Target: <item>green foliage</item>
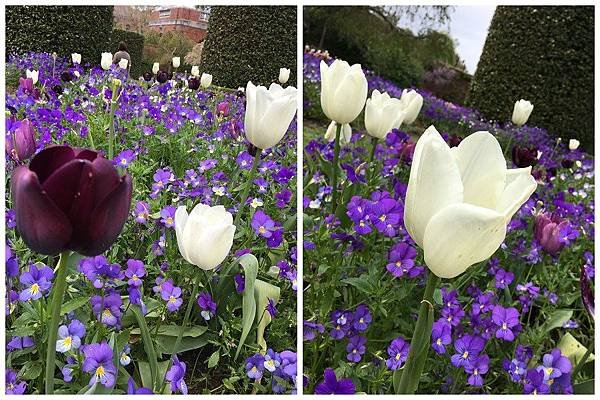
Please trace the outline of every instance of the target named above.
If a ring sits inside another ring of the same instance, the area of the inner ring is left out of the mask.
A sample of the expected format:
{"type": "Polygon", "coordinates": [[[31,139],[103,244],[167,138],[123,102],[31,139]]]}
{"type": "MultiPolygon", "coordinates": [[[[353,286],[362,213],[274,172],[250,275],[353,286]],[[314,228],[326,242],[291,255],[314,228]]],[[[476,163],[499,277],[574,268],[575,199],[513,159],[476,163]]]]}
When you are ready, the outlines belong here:
{"type": "Polygon", "coordinates": [[[398,17],[393,13],[380,7],[367,6],[363,7],[307,7],[305,11],[305,22],[304,33],[306,43],[317,48],[326,49],[336,56],[351,63],[359,63],[377,74],[394,81],[401,86],[409,86],[419,82],[424,72],[437,64],[442,63],[465,69],[456,53],[454,41],[446,34],[430,29],[418,35],[414,35],[411,31],[399,28],[396,24],[398,17]]]}
{"type": "Polygon", "coordinates": [[[195,42],[181,32],[171,31],[163,33],[159,33],[154,31],[148,31],[145,35],[144,57],[149,68],[146,70],[151,70],[152,64],[158,61],[163,69],[169,69],[173,57],[180,56],[182,64],[179,68],[179,70],[185,69],[190,70],[189,66],[184,65],[184,57],[191,51],[195,44],[195,42]]]}
{"type": "Polygon", "coordinates": [[[128,48],[127,52],[130,54],[131,60],[131,67],[130,72],[133,78],[136,78],[148,69],[142,64],[144,44],[144,36],[135,32],[120,30],[119,28],[112,31],[110,50],[115,53],[120,41],[126,42],[128,48]]]}
{"type": "Polygon", "coordinates": [[[225,7],[212,7],[207,36],[202,55],[201,71],[211,73],[216,85],[234,88],[245,85],[249,80],[256,84],[268,85],[278,79],[280,67],[291,69],[288,85],[296,85],[296,76],[297,38],[296,34],[297,12],[296,7],[262,7],[253,6],[225,7]]]}
{"type": "Polygon", "coordinates": [[[528,124],[542,127],[559,136],[580,139],[583,149],[593,153],[594,130],[594,7],[498,7],[492,21],[481,58],[471,86],[467,102],[472,106],[479,109],[486,117],[505,121],[510,118],[515,100],[523,98],[531,101],[535,107],[528,124]]]}
{"type": "Polygon", "coordinates": [[[111,51],[111,35],[113,27],[113,6],[7,6],[6,11],[6,53],[21,53],[29,51],[48,52],[55,52],[60,55],[67,56],[74,52],[82,54],[82,62],[99,63],[102,51],[111,51]]]}

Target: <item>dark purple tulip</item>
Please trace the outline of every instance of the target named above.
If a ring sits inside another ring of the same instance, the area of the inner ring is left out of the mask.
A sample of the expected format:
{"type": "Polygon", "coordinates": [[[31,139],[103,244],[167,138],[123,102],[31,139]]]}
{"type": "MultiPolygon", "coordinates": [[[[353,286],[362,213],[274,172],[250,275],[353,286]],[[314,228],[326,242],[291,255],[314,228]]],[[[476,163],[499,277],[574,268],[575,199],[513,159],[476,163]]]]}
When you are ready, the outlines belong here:
{"type": "Polygon", "coordinates": [[[512,150],[512,158],[513,162],[517,167],[522,168],[526,167],[533,166],[537,163],[537,148],[528,148],[522,147],[515,145],[512,150]]]}
{"type": "Polygon", "coordinates": [[[216,109],[216,113],[221,116],[226,117],[229,115],[230,109],[230,103],[226,101],[221,101],[223,102],[218,103],[216,109]]]}
{"type": "Polygon", "coordinates": [[[76,149],[66,146],[53,146],[42,151],[33,158],[29,166],[19,166],[13,171],[11,181],[11,192],[17,227],[26,244],[33,250],[41,254],[52,255],[68,250],[72,250],[86,256],[94,256],[100,254],[108,249],[120,233],[128,216],[131,202],[132,188],[131,176],[127,175],[120,177],[111,162],[98,155],[95,151],[84,149],[76,149]]]}
{"type": "Polygon", "coordinates": [[[563,158],[561,161],[561,166],[564,168],[571,168],[574,164],[574,160],[567,158],[563,158]]]}
{"type": "Polygon", "coordinates": [[[161,71],[158,71],[156,78],[157,81],[162,84],[166,82],[169,80],[169,76],[167,72],[163,70],[159,70],[161,71]]]}
{"type": "Polygon", "coordinates": [[[56,94],[59,95],[63,93],[63,89],[62,86],[57,84],[52,87],[52,91],[56,94]]]}
{"type": "Polygon", "coordinates": [[[67,71],[63,71],[60,76],[62,81],[67,82],[69,82],[73,80],[73,75],[71,72],[67,71]]]}
{"type": "Polygon", "coordinates": [[[200,86],[200,80],[197,78],[193,77],[189,79],[188,80],[188,88],[192,90],[197,90],[200,86]]]}
{"type": "Polygon", "coordinates": [[[24,91],[28,93],[32,93],[34,92],[34,88],[33,79],[31,78],[21,78],[23,77],[19,78],[19,87],[24,91]]]}
{"type": "Polygon", "coordinates": [[[555,255],[564,247],[565,243],[560,240],[560,233],[562,229],[568,225],[568,221],[562,219],[555,214],[540,213],[536,218],[534,225],[534,236],[535,238],[545,251],[552,255],[555,255]]]}
{"type": "Polygon", "coordinates": [[[236,93],[236,97],[241,98],[245,97],[245,91],[243,90],[237,90],[236,93]]]}
{"type": "Polygon", "coordinates": [[[448,143],[450,147],[456,147],[459,145],[462,140],[462,138],[456,135],[450,135],[448,139],[448,143]]]}
{"type": "Polygon", "coordinates": [[[581,269],[580,278],[581,295],[584,306],[590,316],[594,319],[595,304],[593,292],[586,274],[585,265],[582,265],[581,269]]]}
{"type": "Polygon", "coordinates": [[[11,157],[17,161],[22,161],[28,159],[34,154],[36,149],[35,132],[33,124],[28,119],[24,119],[17,124],[19,124],[18,128],[14,132],[14,133],[6,137],[6,143],[5,145],[6,151],[11,157]]]}
{"type": "Polygon", "coordinates": [[[143,75],[143,79],[147,82],[151,81],[153,76],[151,72],[144,72],[143,75]]]}

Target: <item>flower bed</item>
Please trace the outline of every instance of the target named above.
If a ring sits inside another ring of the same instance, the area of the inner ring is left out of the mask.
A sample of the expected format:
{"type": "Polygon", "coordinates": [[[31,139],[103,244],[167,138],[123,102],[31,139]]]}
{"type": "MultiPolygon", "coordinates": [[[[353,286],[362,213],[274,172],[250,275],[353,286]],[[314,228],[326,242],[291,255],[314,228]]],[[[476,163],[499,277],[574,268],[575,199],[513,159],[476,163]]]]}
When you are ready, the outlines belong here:
{"type": "MultiPolygon", "coordinates": [[[[335,143],[323,139],[327,126],[319,103],[320,83],[319,63],[324,59],[329,65],[333,60],[321,52],[307,51],[304,55],[305,156],[304,167],[304,370],[307,393],[403,393],[403,374],[413,373],[406,364],[419,309],[430,309],[431,337],[427,338],[424,375],[417,374],[418,393],[589,393],[593,392],[593,356],[585,348],[593,349],[594,333],[593,309],[594,159],[565,140],[554,139],[547,131],[531,126],[483,120],[475,110],[453,105],[418,89],[424,103],[416,122],[392,130],[381,140],[372,142],[365,131],[354,128],[349,143],[341,145],[339,159],[340,179],[335,187],[335,143]],[[475,265],[453,279],[443,279],[430,300],[422,300],[426,280],[431,274],[420,250],[407,231],[404,220],[407,187],[417,136],[432,124],[452,148],[475,131],[489,131],[500,144],[510,168],[531,166],[538,188],[511,219],[505,240],[490,258],[475,265]],[[333,192],[339,191],[339,206],[332,204],[333,192]]],[[[391,82],[366,72],[369,90],[387,91],[394,98],[403,92],[391,82]]],[[[361,127],[362,115],[350,124],[361,127]]]]}
{"type": "MultiPolygon", "coordinates": [[[[145,75],[146,80],[128,77],[126,70],[113,65],[106,71],[97,66],[83,66],[42,52],[10,57],[9,65],[23,76],[18,89],[7,95],[7,166],[7,188],[12,171],[55,144],[95,150],[109,160],[123,178],[130,177],[133,188],[131,205],[123,230],[115,242],[101,255],[86,257],[73,253],[60,259],[66,270],[66,290],[60,310],[54,369],[50,368],[55,393],[232,393],[293,392],[296,366],[296,310],[295,121],[279,144],[261,152],[244,139],[245,96],[241,91],[210,87],[197,90],[201,80],[179,73],[170,78],[166,72],[145,75]],[[26,69],[38,71],[37,83],[24,78],[26,69]],[[233,237],[230,212],[237,218],[233,237]],[[251,172],[256,153],[258,175],[251,172]],[[24,146],[23,137],[35,139],[24,146]]],[[[48,393],[45,375],[52,306],[52,295],[62,267],[54,268],[58,257],[41,255],[29,249],[16,227],[12,190],[7,189],[7,256],[6,365],[7,393],[48,393]]],[[[67,190],[70,183],[63,179],[57,183],[67,190]]],[[[113,212],[106,219],[118,219],[113,212]]]]}

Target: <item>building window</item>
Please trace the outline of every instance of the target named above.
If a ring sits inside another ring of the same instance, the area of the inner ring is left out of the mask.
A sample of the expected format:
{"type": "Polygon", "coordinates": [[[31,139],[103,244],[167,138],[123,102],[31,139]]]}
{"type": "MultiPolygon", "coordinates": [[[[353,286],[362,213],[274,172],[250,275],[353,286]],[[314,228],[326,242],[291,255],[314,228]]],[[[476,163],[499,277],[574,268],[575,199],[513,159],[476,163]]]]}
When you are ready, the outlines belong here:
{"type": "Polygon", "coordinates": [[[171,11],[170,9],[166,9],[164,10],[160,10],[159,13],[159,18],[166,18],[170,17],[171,11]]]}

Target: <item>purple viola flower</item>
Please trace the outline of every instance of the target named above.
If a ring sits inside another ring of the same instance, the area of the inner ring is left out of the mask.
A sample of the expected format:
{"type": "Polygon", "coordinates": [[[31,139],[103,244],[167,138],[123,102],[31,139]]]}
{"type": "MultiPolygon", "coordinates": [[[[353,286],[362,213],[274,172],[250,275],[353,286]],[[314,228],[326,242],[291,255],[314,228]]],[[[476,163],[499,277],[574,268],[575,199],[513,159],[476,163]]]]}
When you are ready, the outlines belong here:
{"type": "Polygon", "coordinates": [[[347,355],[347,359],[351,362],[358,363],[361,359],[363,354],[365,353],[366,349],[365,345],[367,340],[365,336],[356,335],[349,338],[348,343],[346,347],[347,355]]]}
{"type": "Polygon", "coordinates": [[[254,230],[256,234],[268,239],[272,236],[275,229],[275,222],[266,214],[261,210],[257,210],[254,214],[252,220],[251,225],[254,230]]]}
{"type": "Polygon", "coordinates": [[[82,371],[92,374],[89,384],[91,386],[98,382],[106,387],[112,388],[115,383],[115,379],[117,370],[113,362],[113,352],[109,345],[105,342],[101,342],[84,346],[83,351],[85,358],[82,365],[82,371]]]}
{"type": "Polygon", "coordinates": [[[351,379],[341,379],[338,381],[334,370],[330,368],[326,368],[324,372],[324,380],[317,384],[315,388],[315,394],[355,394],[356,392],[355,386],[351,379]]]}
{"type": "Polygon", "coordinates": [[[234,280],[236,291],[237,293],[241,293],[244,291],[245,287],[245,278],[243,274],[241,273],[239,273],[234,276],[234,280]]]}
{"type": "Polygon", "coordinates": [[[132,377],[130,377],[128,381],[127,394],[130,395],[141,395],[154,394],[152,390],[144,387],[141,387],[136,389],[135,384],[135,383],[132,377]]]}
{"type": "Polygon", "coordinates": [[[163,208],[160,212],[161,219],[160,222],[167,228],[173,228],[174,226],[175,213],[176,209],[174,206],[170,205],[163,208]]]}
{"type": "Polygon", "coordinates": [[[113,160],[113,164],[118,167],[126,168],[127,167],[135,160],[136,156],[135,152],[132,150],[127,149],[123,151],[116,156],[113,160]]]}
{"type": "Polygon", "coordinates": [[[263,365],[265,369],[272,373],[281,365],[281,359],[278,353],[277,353],[271,349],[268,349],[266,354],[264,356],[264,360],[263,365]]]}
{"type": "Polygon", "coordinates": [[[276,193],[275,196],[276,201],[275,205],[279,208],[284,208],[290,201],[292,197],[292,193],[289,189],[285,189],[281,191],[276,193]]]}
{"type": "Polygon", "coordinates": [[[17,372],[11,369],[7,368],[5,371],[5,395],[24,395],[27,385],[26,381],[19,381],[17,378],[17,372]]]}
{"type": "Polygon", "coordinates": [[[484,354],[475,359],[472,363],[468,363],[468,364],[464,366],[465,371],[470,375],[467,380],[468,384],[472,386],[479,387],[483,386],[484,380],[482,375],[484,375],[488,372],[489,366],[489,356],[484,354]]]}
{"type": "Polygon", "coordinates": [[[275,302],[271,299],[269,297],[268,302],[266,307],[266,311],[270,314],[271,318],[273,318],[277,315],[277,311],[275,302]]]}
{"type": "Polygon", "coordinates": [[[431,347],[439,354],[445,354],[446,350],[445,346],[449,345],[452,341],[451,332],[451,326],[444,321],[435,321],[432,326],[432,332],[431,336],[432,340],[431,347]]]}
{"type": "Polygon", "coordinates": [[[125,277],[127,277],[129,285],[137,287],[141,286],[143,282],[140,278],[144,277],[146,273],[143,262],[139,260],[133,259],[128,259],[127,262],[127,268],[124,273],[125,277]]]}
{"type": "Polygon", "coordinates": [[[157,170],[153,177],[155,183],[153,185],[153,190],[157,190],[156,189],[160,190],[165,187],[168,183],[173,181],[174,179],[173,173],[169,170],[165,168],[166,169],[161,169],[157,170]]]}
{"type": "Polygon", "coordinates": [[[25,349],[31,347],[33,347],[35,343],[34,342],[32,337],[28,336],[15,336],[8,342],[6,346],[8,352],[25,349]]]}
{"type": "Polygon", "coordinates": [[[58,336],[59,338],[56,343],[56,351],[63,353],[70,351],[72,349],[78,349],[81,344],[81,339],[85,336],[86,330],[85,326],[78,320],[75,319],[70,322],[68,326],[63,325],[58,328],[58,336]]]}
{"type": "Polygon", "coordinates": [[[182,292],[181,288],[173,285],[171,280],[170,282],[164,282],[161,287],[161,297],[166,303],[166,307],[169,312],[174,312],[178,310],[184,301],[181,297],[182,292]]]}
{"type": "Polygon", "coordinates": [[[512,360],[504,359],[503,362],[503,369],[510,375],[511,381],[515,382],[519,382],[524,376],[526,372],[527,364],[526,362],[513,358],[512,360]]]}
{"type": "Polygon", "coordinates": [[[239,167],[243,169],[247,169],[247,170],[251,169],[254,157],[250,155],[247,151],[243,151],[236,157],[236,161],[239,167]]]}
{"type": "Polygon", "coordinates": [[[335,339],[338,340],[342,339],[350,329],[352,321],[352,313],[348,311],[336,310],[331,313],[331,320],[334,327],[330,332],[330,336],[335,339]]]}
{"type": "Polygon", "coordinates": [[[544,380],[544,371],[540,370],[532,369],[527,371],[523,388],[523,394],[532,394],[536,395],[541,394],[550,394],[550,389],[544,380]]]}
{"type": "Polygon", "coordinates": [[[54,276],[53,270],[49,267],[43,264],[40,266],[32,264],[27,272],[23,272],[20,276],[19,280],[24,288],[19,295],[19,300],[22,301],[37,300],[47,293],[51,287],[54,276]]]}
{"type": "Polygon", "coordinates": [[[214,301],[210,293],[206,292],[200,292],[197,302],[202,311],[200,313],[203,318],[207,321],[211,319],[216,313],[217,309],[217,305],[214,301]]]}
{"type": "Polygon", "coordinates": [[[395,277],[407,276],[413,278],[419,275],[424,271],[423,267],[415,266],[414,259],[418,252],[411,246],[403,242],[399,242],[393,246],[388,255],[388,263],[386,266],[387,271],[391,273],[395,277]]]}
{"type": "Polygon", "coordinates": [[[498,328],[496,331],[496,338],[502,339],[506,341],[513,341],[515,337],[514,329],[517,333],[520,327],[519,318],[519,313],[515,307],[505,308],[500,305],[496,305],[492,312],[492,319],[494,323],[498,328]]]}
{"type": "Polygon", "coordinates": [[[311,321],[304,321],[303,324],[303,340],[307,341],[311,341],[315,339],[317,333],[320,334],[324,333],[325,328],[322,324],[310,322],[311,321]]]}
{"type": "Polygon", "coordinates": [[[149,217],[150,209],[149,204],[143,201],[138,201],[135,206],[134,210],[135,220],[136,223],[144,224],[148,221],[149,217]]]}
{"type": "Polygon", "coordinates": [[[499,269],[496,271],[495,278],[495,287],[499,289],[503,289],[509,286],[512,282],[514,278],[514,273],[510,272],[511,271],[506,271],[503,269],[499,269]]]}
{"type": "Polygon", "coordinates": [[[410,344],[402,337],[396,337],[390,344],[387,349],[388,355],[391,357],[386,360],[386,366],[391,370],[395,370],[400,369],[408,358],[408,354],[410,350],[410,344]]]}
{"type": "Polygon", "coordinates": [[[460,305],[454,305],[449,307],[447,306],[442,309],[441,314],[441,319],[445,320],[449,325],[454,326],[458,326],[465,315],[464,311],[460,305]]]}
{"type": "Polygon", "coordinates": [[[13,253],[11,248],[7,242],[5,248],[5,254],[6,264],[5,262],[6,270],[6,274],[8,278],[13,278],[19,275],[19,261],[17,256],[13,253]]]}
{"type": "Polygon", "coordinates": [[[554,380],[555,380],[565,374],[565,375],[570,373],[572,368],[570,360],[566,357],[562,355],[560,349],[556,348],[551,351],[551,352],[544,355],[542,361],[543,361],[542,368],[544,372],[544,380],[549,386],[553,384],[554,380]]]}
{"type": "Polygon", "coordinates": [[[373,203],[370,208],[370,219],[378,231],[388,237],[392,237],[396,235],[396,230],[402,218],[401,213],[403,212],[402,208],[398,206],[397,202],[393,199],[389,198],[383,198],[378,201],[373,203]]]}
{"type": "Polygon", "coordinates": [[[186,368],[186,363],[180,361],[176,355],[173,358],[173,363],[170,369],[165,376],[166,380],[170,382],[170,388],[173,393],[179,392],[185,395],[188,395],[188,390],[187,385],[184,380],[185,376],[186,368]]]}
{"type": "Polygon", "coordinates": [[[99,295],[92,296],[90,301],[94,315],[101,320],[101,322],[110,327],[114,327],[120,325],[122,299],[120,295],[115,292],[103,297],[99,295]]]}
{"type": "Polygon", "coordinates": [[[369,310],[367,306],[363,304],[357,305],[357,307],[353,316],[353,327],[358,331],[365,331],[368,327],[372,320],[372,317],[369,310]]]}
{"type": "Polygon", "coordinates": [[[246,360],[246,366],[245,364],[246,372],[247,376],[251,379],[257,380],[257,381],[261,379],[263,375],[265,358],[260,354],[258,353],[253,355],[246,360]]]}
{"type": "Polygon", "coordinates": [[[72,381],[73,379],[72,373],[73,371],[73,367],[76,366],[76,362],[74,358],[70,356],[68,356],[65,364],[61,370],[61,372],[63,376],[63,381],[68,383],[72,381]]]}
{"type": "Polygon", "coordinates": [[[485,346],[485,341],[481,337],[467,334],[455,340],[454,347],[457,353],[451,356],[451,363],[456,367],[463,367],[474,362],[485,346]]]}
{"type": "Polygon", "coordinates": [[[253,182],[257,187],[258,185],[258,193],[265,193],[267,192],[267,188],[269,184],[264,178],[260,177],[258,178],[256,178],[253,182]]]}
{"type": "Polygon", "coordinates": [[[471,307],[471,316],[477,316],[483,313],[486,313],[492,310],[494,306],[493,302],[494,294],[490,292],[486,292],[478,295],[475,301],[471,307]]]}

